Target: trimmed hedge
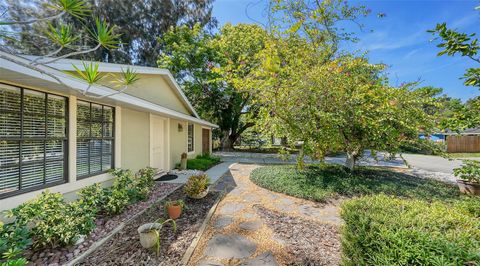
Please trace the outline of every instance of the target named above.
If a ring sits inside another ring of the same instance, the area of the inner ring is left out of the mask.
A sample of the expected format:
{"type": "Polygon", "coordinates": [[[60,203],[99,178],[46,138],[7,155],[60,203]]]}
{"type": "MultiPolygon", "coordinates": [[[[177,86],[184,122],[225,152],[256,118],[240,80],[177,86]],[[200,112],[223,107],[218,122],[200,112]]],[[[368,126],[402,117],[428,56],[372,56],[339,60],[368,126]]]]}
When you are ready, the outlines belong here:
{"type": "Polygon", "coordinates": [[[344,167],[340,165],[328,164],[320,164],[316,165],[310,165],[300,172],[294,165],[278,165],[261,167],[252,171],[250,178],[255,184],[270,190],[301,198],[317,201],[324,201],[329,198],[333,198],[341,196],[349,197],[378,194],[383,193],[390,195],[412,198],[429,199],[458,199],[460,195],[458,187],[433,180],[415,178],[405,174],[383,169],[364,167],[360,167],[353,173],[346,171],[344,167]]]}
{"type": "Polygon", "coordinates": [[[342,229],[342,238],[343,264],[348,265],[476,265],[480,263],[480,220],[473,207],[478,205],[478,199],[471,199],[471,201],[463,201],[461,205],[444,203],[437,201],[430,203],[422,200],[402,199],[384,195],[377,195],[364,197],[344,202],[342,206],[341,215],[345,223],[342,229]]]}
{"type": "Polygon", "coordinates": [[[194,159],[188,159],[187,162],[187,169],[196,170],[200,170],[204,171],[207,170],[213,166],[220,162],[220,158],[208,155],[199,155],[194,159]]]}

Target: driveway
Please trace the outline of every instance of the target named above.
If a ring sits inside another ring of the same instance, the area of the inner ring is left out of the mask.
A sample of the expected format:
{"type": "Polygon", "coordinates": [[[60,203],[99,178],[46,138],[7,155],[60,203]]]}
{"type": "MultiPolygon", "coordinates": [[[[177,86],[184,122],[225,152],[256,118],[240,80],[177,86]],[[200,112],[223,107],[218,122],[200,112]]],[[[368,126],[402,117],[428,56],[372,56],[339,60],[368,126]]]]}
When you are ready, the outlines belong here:
{"type": "Polygon", "coordinates": [[[425,155],[417,154],[402,154],[402,156],[412,168],[421,169],[427,171],[444,173],[449,174],[453,174],[453,169],[461,166],[462,161],[458,159],[446,159],[442,157],[438,156],[425,155]]]}

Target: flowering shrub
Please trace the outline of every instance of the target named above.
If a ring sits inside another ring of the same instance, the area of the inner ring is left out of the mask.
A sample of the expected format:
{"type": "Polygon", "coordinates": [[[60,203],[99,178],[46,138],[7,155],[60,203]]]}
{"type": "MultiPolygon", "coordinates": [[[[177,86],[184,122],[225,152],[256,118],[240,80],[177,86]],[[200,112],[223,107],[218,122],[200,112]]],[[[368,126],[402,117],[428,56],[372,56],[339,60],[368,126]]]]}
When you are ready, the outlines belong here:
{"type": "Polygon", "coordinates": [[[198,195],[206,190],[210,184],[210,180],[208,176],[206,174],[202,174],[200,175],[196,175],[190,176],[186,183],[184,187],[184,192],[189,196],[194,196],[198,195]]]}

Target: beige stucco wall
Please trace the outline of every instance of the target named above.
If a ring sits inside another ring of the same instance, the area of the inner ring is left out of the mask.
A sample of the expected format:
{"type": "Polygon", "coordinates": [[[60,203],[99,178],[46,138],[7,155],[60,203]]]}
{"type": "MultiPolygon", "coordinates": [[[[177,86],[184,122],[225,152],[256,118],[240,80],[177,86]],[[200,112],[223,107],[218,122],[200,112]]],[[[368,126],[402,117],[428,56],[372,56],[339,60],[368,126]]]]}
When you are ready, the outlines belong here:
{"type": "MultiPolygon", "coordinates": [[[[138,74],[139,79],[126,90],[125,93],[160,105],[182,113],[191,115],[187,108],[178,95],[174,92],[175,88],[166,81],[165,76],[148,74],[138,74]]],[[[99,83],[106,86],[115,88],[116,84],[115,81],[119,79],[120,75],[117,73],[110,73],[105,75],[99,83]]]]}
{"type": "Polygon", "coordinates": [[[122,115],[121,120],[122,126],[121,131],[122,139],[121,148],[122,168],[129,169],[135,171],[150,165],[150,120],[148,112],[142,112],[126,108],[122,108],[122,115]]]}
{"type": "MultiPolygon", "coordinates": [[[[189,124],[185,121],[170,119],[170,149],[171,163],[170,167],[173,168],[180,162],[182,153],[187,151],[187,130],[188,132],[187,124],[189,124]],[[184,127],[182,132],[178,132],[178,124],[180,124],[184,127]]],[[[202,154],[202,126],[199,124],[194,124],[194,151],[188,153],[188,158],[194,158],[198,155],[202,154]]]]}

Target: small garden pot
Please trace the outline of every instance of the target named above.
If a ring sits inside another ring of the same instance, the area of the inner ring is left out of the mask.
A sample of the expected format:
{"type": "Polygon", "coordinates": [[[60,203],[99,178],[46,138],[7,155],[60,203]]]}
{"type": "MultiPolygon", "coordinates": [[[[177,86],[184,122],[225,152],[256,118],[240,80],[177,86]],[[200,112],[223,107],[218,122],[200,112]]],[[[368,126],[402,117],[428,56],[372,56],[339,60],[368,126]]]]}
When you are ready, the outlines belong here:
{"type": "Polygon", "coordinates": [[[476,183],[463,180],[459,179],[457,182],[459,188],[462,193],[467,194],[476,195],[480,195],[480,183],[476,183]]]}
{"type": "Polygon", "coordinates": [[[155,246],[158,241],[159,234],[158,233],[162,227],[162,224],[158,223],[149,223],[141,226],[137,229],[140,238],[140,242],[143,248],[151,248],[155,246]]]}
{"type": "Polygon", "coordinates": [[[167,211],[169,218],[174,220],[180,217],[180,216],[182,212],[182,206],[178,205],[170,205],[172,206],[167,206],[167,211]]]}
{"type": "Polygon", "coordinates": [[[194,199],[201,199],[207,196],[207,195],[209,191],[209,187],[207,187],[207,189],[200,193],[196,195],[190,195],[189,197],[193,198],[194,199]]]}

